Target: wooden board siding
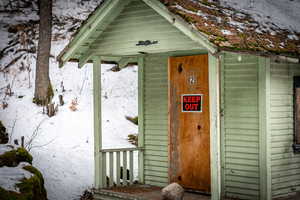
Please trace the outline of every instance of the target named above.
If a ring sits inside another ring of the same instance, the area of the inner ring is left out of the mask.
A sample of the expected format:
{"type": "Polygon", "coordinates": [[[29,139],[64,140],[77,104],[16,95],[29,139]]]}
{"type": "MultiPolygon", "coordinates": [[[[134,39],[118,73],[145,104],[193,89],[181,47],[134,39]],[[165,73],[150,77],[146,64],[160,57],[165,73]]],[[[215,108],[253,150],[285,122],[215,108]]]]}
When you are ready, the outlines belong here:
{"type": "Polygon", "coordinates": [[[300,191],[300,154],[294,154],[292,148],[294,135],[293,137],[293,76],[300,76],[300,64],[293,64],[277,63],[273,61],[271,63],[271,111],[270,115],[271,117],[270,122],[272,143],[271,146],[271,158],[272,196],[273,198],[292,195],[300,191]]]}
{"type": "Polygon", "coordinates": [[[105,55],[109,54],[120,55],[134,55],[139,53],[137,52],[145,52],[149,53],[173,51],[178,50],[182,50],[201,49],[201,46],[197,43],[193,41],[172,25],[155,11],[140,0],[134,0],[129,4],[128,4],[120,14],[93,43],[91,46],[82,46],[82,53],[85,53],[89,47],[98,54],[105,55]],[[140,41],[145,41],[147,40],[159,42],[156,44],[145,46],[135,46],[140,41]]]}
{"type": "Polygon", "coordinates": [[[224,196],[234,198],[255,200],[259,198],[259,125],[258,88],[258,57],[247,55],[230,54],[226,53],[223,58],[221,73],[222,73],[222,103],[222,134],[221,138],[222,152],[222,192],[224,196]]]}
{"type": "Polygon", "coordinates": [[[168,76],[167,72],[168,60],[168,56],[146,56],[144,62],[144,138],[145,143],[144,145],[145,149],[144,156],[144,178],[146,184],[160,186],[164,186],[168,184],[168,76]]]}

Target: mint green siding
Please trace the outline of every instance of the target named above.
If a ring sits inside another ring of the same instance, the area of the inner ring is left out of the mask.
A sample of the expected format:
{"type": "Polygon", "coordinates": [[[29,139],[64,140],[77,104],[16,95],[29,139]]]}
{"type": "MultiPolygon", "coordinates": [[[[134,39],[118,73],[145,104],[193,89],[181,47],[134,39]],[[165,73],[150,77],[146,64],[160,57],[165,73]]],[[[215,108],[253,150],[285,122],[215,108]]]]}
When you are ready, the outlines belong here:
{"type": "Polygon", "coordinates": [[[270,118],[271,136],[271,170],[272,186],[271,186],[273,198],[283,196],[292,195],[300,191],[300,154],[293,154],[292,144],[293,146],[293,75],[300,75],[300,65],[298,64],[277,63],[273,61],[271,63],[271,109],[270,118]]]}
{"type": "Polygon", "coordinates": [[[285,197],[289,195],[294,195],[300,191],[300,155],[293,152],[293,76],[300,75],[300,64],[277,63],[273,60],[269,66],[268,59],[249,55],[233,54],[225,53],[222,60],[221,74],[221,82],[222,94],[221,103],[222,107],[221,140],[222,155],[221,156],[222,164],[221,168],[222,174],[222,196],[243,199],[265,199],[270,194],[271,198],[285,197]],[[261,61],[266,59],[267,63],[261,61]],[[270,177],[270,180],[264,180],[270,177]],[[262,184],[269,184],[265,186],[262,184]]]}
{"type": "Polygon", "coordinates": [[[168,185],[168,77],[167,68],[168,56],[146,56],[144,62],[144,145],[145,149],[144,154],[144,175],[145,183],[160,186],[168,185]]]}
{"type": "Polygon", "coordinates": [[[91,46],[82,47],[83,54],[88,49],[92,49],[98,54],[105,55],[109,54],[120,55],[134,55],[139,53],[137,52],[145,52],[149,53],[173,51],[178,50],[184,50],[201,49],[200,45],[190,39],[179,30],[170,24],[170,23],[151,8],[140,0],[134,0],[126,6],[120,14],[104,31],[93,43],[91,46]],[[147,40],[159,42],[156,44],[145,46],[135,46],[140,41],[145,41],[147,40]]]}
{"type": "Polygon", "coordinates": [[[222,164],[221,168],[222,172],[222,192],[224,196],[229,197],[254,200],[259,198],[259,128],[258,83],[258,57],[247,55],[232,54],[226,53],[221,61],[223,61],[221,70],[222,74],[222,104],[222,114],[221,118],[222,122],[221,127],[222,131],[221,135],[222,157],[221,156],[222,164]]]}

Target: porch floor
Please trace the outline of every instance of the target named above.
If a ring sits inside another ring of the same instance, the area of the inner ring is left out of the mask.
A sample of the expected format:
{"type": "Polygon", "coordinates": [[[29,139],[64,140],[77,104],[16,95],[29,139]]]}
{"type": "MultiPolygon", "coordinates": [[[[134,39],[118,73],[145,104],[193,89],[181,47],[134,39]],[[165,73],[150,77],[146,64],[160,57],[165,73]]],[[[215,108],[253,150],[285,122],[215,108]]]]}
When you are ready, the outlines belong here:
{"type": "MultiPolygon", "coordinates": [[[[161,191],[162,188],[158,187],[151,186],[145,185],[131,185],[133,186],[121,187],[115,187],[107,189],[103,189],[95,191],[94,199],[98,200],[111,200],[123,199],[132,200],[162,200],[161,191]]],[[[211,200],[210,196],[198,194],[198,193],[185,192],[183,200],[211,200]]]]}

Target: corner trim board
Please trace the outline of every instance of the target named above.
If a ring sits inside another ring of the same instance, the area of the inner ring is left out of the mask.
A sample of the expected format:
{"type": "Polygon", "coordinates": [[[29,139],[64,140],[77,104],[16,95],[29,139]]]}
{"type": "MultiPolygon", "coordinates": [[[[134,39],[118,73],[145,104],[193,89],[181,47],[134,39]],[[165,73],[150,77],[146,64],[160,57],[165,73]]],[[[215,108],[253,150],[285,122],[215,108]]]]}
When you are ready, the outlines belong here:
{"type": "Polygon", "coordinates": [[[225,61],[224,57],[225,55],[223,52],[220,56],[220,63],[221,61],[220,68],[220,84],[221,90],[220,88],[221,95],[221,99],[220,103],[221,108],[220,113],[220,118],[221,124],[220,122],[221,130],[221,137],[220,141],[221,155],[221,197],[224,198],[225,198],[225,168],[226,170],[225,161],[225,121],[224,117],[225,101],[225,61]]]}
{"type": "Polygon", "coordinates": [[[220,177],[221,173],[220,162],[220,109],[220,96],[219,89],[220,85],[219,78],[219,59],[211,54],[209,54],[209,93],[210,119],[211,119],[210,126],[210,145],[211,167],[211,200],[219,200],[221,196],[221,181],[220,177]]]}
{"type": "Polygon", "coordinates": [[[271,141],[270,122],[270,67],[270,59],[265,57],[258,57],[258,70],[259,80],[258,84],[259,88],[259,143],[259,158],[260,190],[260,200],[272,200],[271,193],[271,153],[270,155],[271,150],[271,146],[270,141],[271,141]]]}

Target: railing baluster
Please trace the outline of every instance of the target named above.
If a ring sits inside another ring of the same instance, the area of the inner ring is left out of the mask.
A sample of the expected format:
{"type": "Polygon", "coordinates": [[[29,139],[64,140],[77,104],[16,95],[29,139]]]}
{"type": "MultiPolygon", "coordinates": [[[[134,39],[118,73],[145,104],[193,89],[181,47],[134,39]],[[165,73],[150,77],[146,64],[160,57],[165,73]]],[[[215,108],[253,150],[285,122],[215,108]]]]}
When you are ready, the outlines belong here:
{"type": "Polygon", "coordinates": [[[129,156],[130,161],[129,172],[130,172],[130,176],[129,181],[130,179],[130,184],[133,184],[133,151],[130,151],[129,154],[130,158],[129,156]]]}
{"type": "Polygon", "coordinates": [[[100,151],[102,155],[102,161],[101,165],[102,169],[101,171],[102,173],[102,178],[103,182],[102,186],[103,188],[112,187],[115,185],[119,186],[121,185],[123,186],[132,185],[134,181],[134,152],[139,150],[140,149],[132,148],[124,148],[122,149],[106,149],[100,150],[100,151]],[[122,154],[123,158],[120,158],[122,154]]]}
{"type": "Polygon", "coordinates": [[[122,176],[123,178],[123,186],[126,186],[127,184],[127,151],[123,151],[123,174],[122,172],[123,176],[122,176]]]}
{"type": "Polygon", "coordinates": [[[114,178],[113,174],[114,175],[113,171],[114,167],[113,160],[113,152],[110,152],[109,155],[109,168],[110,166],[109,171],[109,187],[112,187],[114,182],[114,178]]]}
{"type": "Polygon", "coordinates": [[[120,151],[117,151],[116,154],[116,185],[119,186],[120,186],[120,175],[121,173],[120,169],[121,171],[120,164],[120,151]]]}
{"type": "Polygon", "coordinates": [[[102,162],[103,160],[102,167],[102,172],[103,180],[102,178],[103,182],[103,185],[105,189],[107,186],[107,179],[106,164],[106,152],[103,152],[103,156],[102,154],[103,158],[102,162]]]}

